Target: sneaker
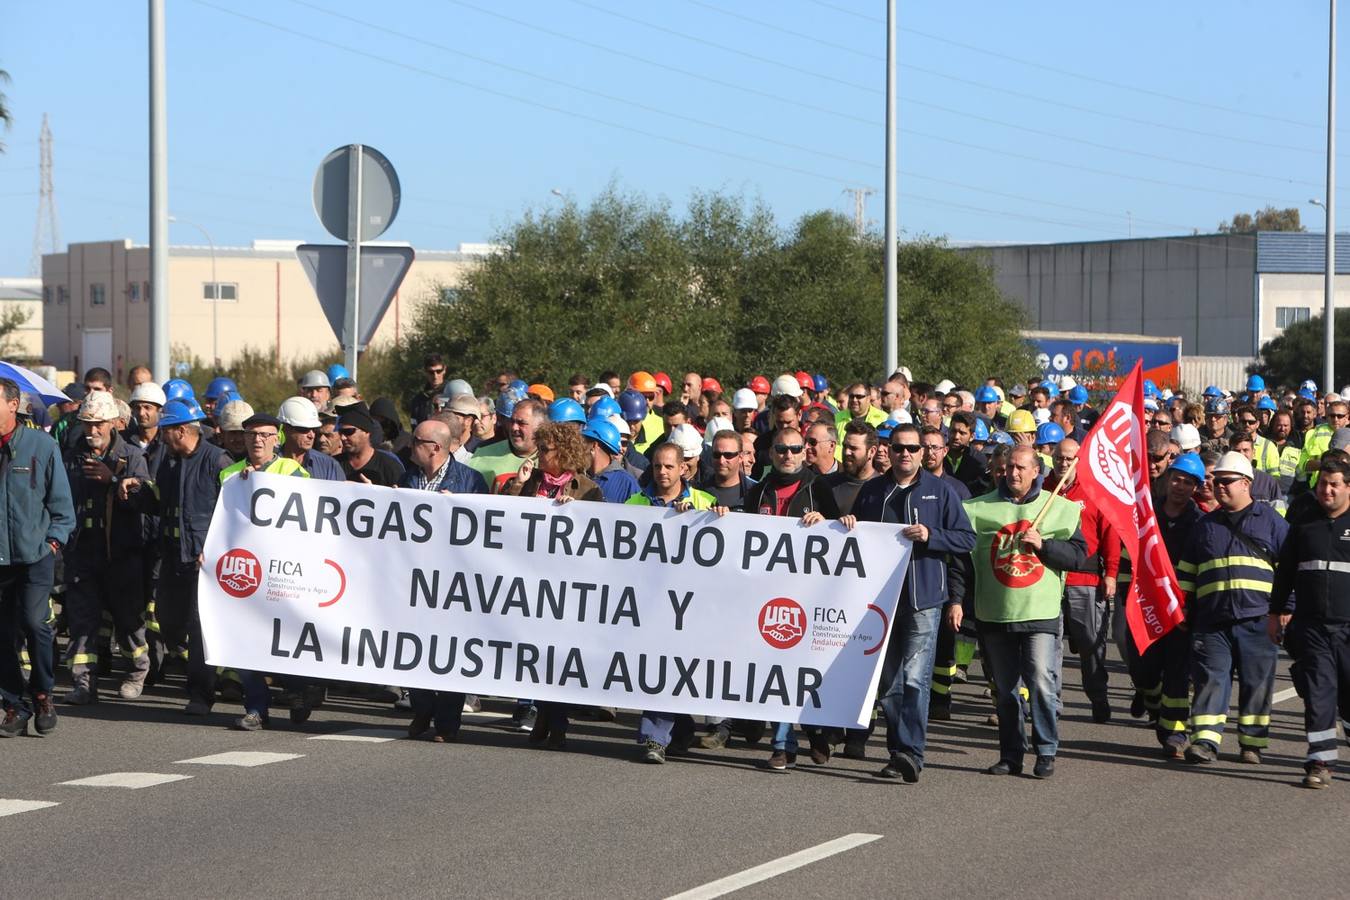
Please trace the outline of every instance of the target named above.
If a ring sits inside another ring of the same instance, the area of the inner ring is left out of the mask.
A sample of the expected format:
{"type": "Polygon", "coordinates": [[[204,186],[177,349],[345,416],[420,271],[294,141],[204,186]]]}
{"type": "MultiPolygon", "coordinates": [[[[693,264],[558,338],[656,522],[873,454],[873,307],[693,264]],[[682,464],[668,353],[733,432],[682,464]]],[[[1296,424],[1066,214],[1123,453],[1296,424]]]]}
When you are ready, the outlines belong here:
{"type": "Polygon", "coordinates": [[[1021,775],[1023,768],[1022,763],[1004,759],[1000,759],[999,761],[985,770],[985,774],[1000,776],[1007,775],[1021,775]]]}
{"type": "Polygon", "coordinates": [[[664,746],[654,741],[647,741],[642,749],[640,758],[643,763],[652,764],[663,764],[666,760],[666,751],[664,746]]]}
{"type": "Polygon", "coordinates": [[[889,779],[901,779],[907,783],[916,783],[919,778],[919,769],[913,758],[903,753],[892,754],[886,766],[877,773],[878,777],[889,779]]]}
{"type": "Polygon", "coordinates": [[[1218,756],[1216,747],[1205,741],[1200,741],[1192,744],[1185,750],[1184,755],[1186,762],[1194,764],[1207,764],[1216,761],[1218,756]]]}
{"type": "Polygon", "coordinates": [[[399,689],[399,694],[393,701],[393,705],[396,710],[405,711],[411,711],[412,704],[409,692],[403,689],[399,689]]]}
{"type": "Polygon", "coordinates": [[[866,738],[860,739],[846,739],[843,749],[840,753],[844,758],[854,760],[867,760],[866,745],[866,738]]]}
{"type": "Polygon", "coordinates": [[[97,694],[86,687],[82,686],[76,686],[62,697],[62,703],[66,705],[76,706],[89,705],[97,702],[97,694]]]}
{"type": "Polygon", "coordinates": [[[1135,691],[1131,703],[1129,711],[1131,717],[1138,719],[1143,717],[1146,711],[1145,699],[1143,693],[1139,691],[1135,691]]]}
{"type": "Polygon", "coordinates": [[[930,721],[948,721],[952,719],[951,704],[950,700],[934,701],[930,702],[928,717],[930,721]]]}
{"type": "Polygon", "coordinates": [[[6,708],[3,717],[0,721],[0,738],[16,737],[24,735],[27,729],[28,717],[20,715],[14,708],[6,708]]]}
{"type": "Polygon", "coordinates": [[[1248,747],[1241,750],[1239,756],[1239,762],[1244,764],[1253,765],[1259,765],[1263,762],[1260,749],[1248,747]]]}
{"type": "Polygon", "coordinates": [[[432,713],[428,712],[415,715],[408,726],[407,730],[408,738],[413,739],[418,738],[428,730],[431,726],[433,717],[432,713]]]}
{"type": "Polygon", "coordinates": [[[1112,717],[1112,711],[1108,701],[1103,700],[1092,702],[1092,718],[1095,723],[1102,724],[1109,722],[1112,717]]]}
{"type": "Polygon", "coordinates": [[[193,716],[207,716],[211,711],[212,705],[199,699],[193,699],[188,702],[182,711],[184,715],[193,716]]]}
{"type": "Polygon", "coordinates": [[[481,712],[482,707],[480,699],[477,695],[467,695],[462,708],[462,712],[469,713],[476,713],[481,712]]]}
{"type": "Polygon", "coordinates": [[[809,736],[810,754],[813,764],[819,766],[827,764],[831,756],[831,746],[827,737],[819,732],[809,736]]]}
{"type": "Polygon", "coordinates": [[[118,695],[120,699],[127,700],[135,700],[142,696],[144,688],[144,683],[128,680],[122,682],[118,689],[118,695]]]}
{"type": "Polygon", "coordinates": [[[243,716],[237,719],[231,724],[231,728],[235,730],[254,732],[262,730],[267,724],[267,719],[260,713],[253,711],[247,711],[243,716]]]}
{"type": "Polygon", "coordinates": [[[1302,787],[1313,789],[1322,789],[1330,786],[1332,781],[1332,774],[1330,768],[1319,763],[1315,763],[1309,767],[1302,781],[1302,787]]]}
{"type": "Polygon", "coordinates": [[[705,734],[699,739],[698,743],[701,749],[716,750],[724,749],[727,745],[730,735],[730,731],[722,726],[718,726],[712,731],[705,734]]]}
{"type": "Polygon", "coordinates": [[[516,730],[524,732],[533,732],[537,721],[537,710],[534,706],[530,706],[526,711],[518,720],[514,720],[516,730]]]}
{"type": "Polygon", "coordinates": [[[774,750],[767,762],[767,767],[770,771],[781,772],[785,772],[796,765],[797,754],[787,752],[783,750],[774,750]]]}
{"type": "Polygon", "coordinates": [[[34,724],[39,735],[44,736],[54,731],[57,726],[57,713],[48,693],[40,693],[35,696],[35,707],[34,724]]]}
{"type": "Polygon", "coordinates": [[[1032,774],[1034,778],[1041,779],[1050,777],[1054,774],[1055,762],[1054,756],[1038,756],[1034,765],[1032,774]]]}

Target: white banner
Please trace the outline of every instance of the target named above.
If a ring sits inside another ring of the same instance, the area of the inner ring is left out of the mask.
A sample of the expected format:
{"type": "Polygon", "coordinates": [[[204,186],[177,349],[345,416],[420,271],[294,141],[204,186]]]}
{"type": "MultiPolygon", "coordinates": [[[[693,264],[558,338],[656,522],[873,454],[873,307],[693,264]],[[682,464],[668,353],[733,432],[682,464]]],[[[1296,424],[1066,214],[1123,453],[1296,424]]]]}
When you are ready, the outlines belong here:
{"type": "Polygon", "coordinates": [[[910,545],[894,525],[859,524],[852,533],[831,522],[804,528],[798,520],[743,514],[729,515],[588,502],[567,503],[499,496],[438,494],[254,473],[225,483],[214,513],[199,582],[200,614],[209,664],[263,672],[570,703],[714,716],[850,726],[867,723],[910,545]]]}

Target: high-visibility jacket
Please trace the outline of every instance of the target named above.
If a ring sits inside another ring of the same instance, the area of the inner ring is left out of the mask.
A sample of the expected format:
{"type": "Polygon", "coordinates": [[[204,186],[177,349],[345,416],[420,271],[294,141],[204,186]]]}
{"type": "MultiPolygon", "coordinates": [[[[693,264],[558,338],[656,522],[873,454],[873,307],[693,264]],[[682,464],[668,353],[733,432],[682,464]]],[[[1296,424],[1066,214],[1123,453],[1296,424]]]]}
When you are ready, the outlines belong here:
{"type": "Polygon", "coordinates": [[[1280,471],[1281,452],[1274,442],[1267,438],[1260,435],[1255,435],[1253,443],[1253,467],[1266,473],[1278,480],[1280,471]]]}
{"type": "Polygon", "coordinates": [[[694,510],[705,510],[713,508],[716,504],[716,498],[704,491],[684,485],[681,494],[673,501],[667,502],[654,497],[651,492],[653,488],[649,484],[639,492],[631,496],[624,502],[628,505],[642,505],[668,507],[681,502],[689,502],[694,510]]]}
{"type": "Polygon", "coordinates": [[[1279,453],[1279,468],[1278,473],[1275,477],[1282,493],[1288,495],[1296,477],[1302,450],[1289,441],[1282,447],[1275,446],[1279,453]]]}
{"type": "Polygon", "coordinates": [[[1176,569],[1180,586],[1186,595],[1187,622],[1192,631],[1211,631],[1236,621],[1265,615],[1269,611],[1275,564],[1290,528],[1286,522],[1269,504],[1254,502],[1238,513],[1230,513],[1220,508],[1206,515],[1193,529],[1176,569]]]}
{"type": "Polygon", "coordinates": [[[1304,445],[1298,464],[1296,478],[1301,481],[1306,479],[1310,487],[1316,484],[1316,472],[1308,472],[1308,462],[1313,459],[1319,459],[1330,447],[1331,438],[1334,430],[1330,425],[1325,423],[1318,426],[1305,436],[1304,445]]]}
{"type": "MultiPolygon", "coordinates": [[[[297,477],[310,478],[310,473],[299,463],[288,457],[277,457],[261,470],[269,474],[292,475],[297,477]]],[[[221,471],[219,477],[222,484],[249,466],[246,459],[234,463],[221,471]]]]}
{"type": "MultiPolygon", "coordinates": [[[[846,409],[836,413],[834,422],[838,436],[835,453],[836,459],[842,461],[842,454],[845,432],[845,428],[856,418],[846,409]]],[[[875,428],[887,420],[888,414],[878,407],[872,406],[862,418],[866,423],[871,425],[875,428]]]]}

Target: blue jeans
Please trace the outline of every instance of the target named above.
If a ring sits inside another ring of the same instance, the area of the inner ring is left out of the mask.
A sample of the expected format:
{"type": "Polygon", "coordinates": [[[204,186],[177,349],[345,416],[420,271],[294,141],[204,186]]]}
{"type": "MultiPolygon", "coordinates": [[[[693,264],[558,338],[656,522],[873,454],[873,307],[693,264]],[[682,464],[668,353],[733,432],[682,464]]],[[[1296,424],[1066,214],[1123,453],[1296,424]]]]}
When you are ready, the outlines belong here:
{"type": "Polygon", "coordinates": [[[270,690],[263,673],[251,671],[237,670],[244,696],[243,703],[245,711],[258,713],[264,719],[268,718],[270,703],[270,690]]]}
{"type": "Polygon", "coordinates": [[[941,608],[923,610],[898,610],[887,648],[881,676],[882,694],[880,703],[887,722],[887,749],[892,756],[902,752],[911,757],[921,769],[926,741],[929,701],[937,636],[941,617],[941,608]]]}
{"type": "Polygon", "coordinates": [[[1020,764],[1026,751],[1026,736],[1018,688],[1020,683],[1027,688],[1032,722],[1032,739],[1036,756],[1053,756],[1057,753],[1058,740],[1059,680],[1060,636],[1054,633],[998,631],[986,628],[982,634],[997,693],[997,710],[999,721],[1000,759],[1020,764]]]}
{"type": "Polygon", "coordinates": [[[771,744],[771,748],[776,751],[781,750],[791,753],[797,753],[799,748],[795,727],[793,723],[781,723],[774,723],[774,729],[771,744]]]}
{"type": "Polygon", "coordinates": [[[637,743],[655,742],[664,747],[668,746],[677,734],[682,738],[692,735],[696,730],[692,717],[687,714],[675,714],[644,711],[640,719],[637,743]]]}
{"type": "Polygon", "coordinates": [[[55,556],[44,547],[43,557],[35,563],[0,566],[0,695],[6,708],[14,708],[22,717],[33,713],[32,696],[51,693],[54,685],[53,618],[50,598],[54,580],[55,556]],[[32,666],[26,693],[19,652],[26,645],[32,666]]]}

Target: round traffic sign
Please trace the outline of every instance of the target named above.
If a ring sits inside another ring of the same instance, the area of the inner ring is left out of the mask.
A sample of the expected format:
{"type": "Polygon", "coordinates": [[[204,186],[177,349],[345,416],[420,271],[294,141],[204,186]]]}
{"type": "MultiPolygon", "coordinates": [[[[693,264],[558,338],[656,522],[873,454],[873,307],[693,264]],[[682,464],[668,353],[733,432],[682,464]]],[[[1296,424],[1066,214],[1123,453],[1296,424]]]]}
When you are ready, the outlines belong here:
{"type": "Polygon", "coordinates": [[[349,228],[351,200],[349,189],[352,166],[359,152],[361,161],[361,202],[359,235],[355,238],[362,242],[374,240],[384,233],[396,217],[400,205],[401,191],[399,180],[393,166],[383,154],[369,146],[354,144],[337,148],[326,156],[319,166],[314,179],[313,199],[316,215],[327,231],[340,241],[348,242],[353,239],[349,228]]]}

